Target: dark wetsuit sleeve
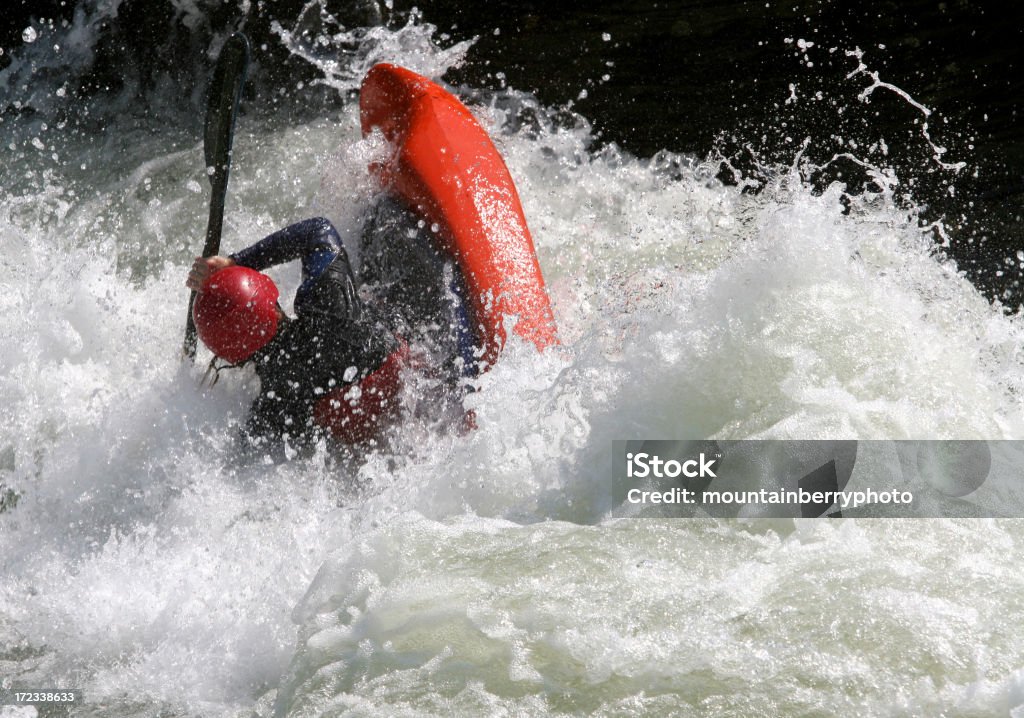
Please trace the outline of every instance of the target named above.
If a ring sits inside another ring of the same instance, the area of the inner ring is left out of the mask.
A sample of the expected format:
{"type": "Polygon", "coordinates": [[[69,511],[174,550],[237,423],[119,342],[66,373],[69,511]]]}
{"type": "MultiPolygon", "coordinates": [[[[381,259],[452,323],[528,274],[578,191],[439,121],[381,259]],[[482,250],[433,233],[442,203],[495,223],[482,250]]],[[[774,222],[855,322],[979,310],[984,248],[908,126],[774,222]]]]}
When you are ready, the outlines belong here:
{"type": "Polygon", "coordinates": [[[296,303],[301,303],[316,282],[338,255],[345,252],[338,232],[327,219],[318,217],[305,220],[291,225],[230,256],[239,265],[258,270],[302,258],[302,282],[296,294],[296,303]]]}

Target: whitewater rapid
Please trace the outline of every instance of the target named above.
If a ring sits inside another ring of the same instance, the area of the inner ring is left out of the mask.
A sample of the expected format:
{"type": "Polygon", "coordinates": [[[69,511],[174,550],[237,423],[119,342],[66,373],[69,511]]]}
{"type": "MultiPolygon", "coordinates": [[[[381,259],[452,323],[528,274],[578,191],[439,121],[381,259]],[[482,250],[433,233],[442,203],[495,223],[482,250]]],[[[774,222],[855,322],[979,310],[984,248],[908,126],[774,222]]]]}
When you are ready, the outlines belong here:
{"type": "MultiPolygon", "coordinates": [[[[127,124],[104,139],[62,137],[58,127],[13,130],[0,207],[0,337],[0,675],[5,684],[83,688],[85,716],[556,715],[1024,715],[1021,556],[1024,526],[1016,520],[667,521],[611,519],[611,441],[634,438],[1024,438],[1024,324],[993,306],[935,251],[932,235],[885,190],[848,197],[839,183],[818,192],[797,166],[779,167],[758,194],[716,181],[718,162],[670,154],[640,160],[610,146],[599,150],[584,118],[569,127],[528,96],[510,89],[472,105],[505,157],[522,196],[563,343],[545,356],[514,338],[468,399],[479,428],[464,436],[415,417],[395,429],[384,449],[354,460],[320,452],[286,464],[235,464],[227,452],[256,387],[245,371],[201,387],[202,368],[180,361],[188,267],[201,242],[209,191],[198,139],[158,124],[127,124]],[[525,106],[536,122],[514,122],[525,106]]],[[[241,117],[225,221],[225,247],[238,248],[290,222],[323,213],[349,238],[376,190],[365,168],[381,145],[361,138],[352,103],[314,120],[293,124],[241,117]]],[[[339,90],[373,60],[389,59],[437,78],[466,52],[438,47],[427,24],[385,31],[352,65],[321,68],[339,90]]],[[[295,266],[273,272],[288,297],[298,284],[295,266]]],[[[411,381],[402,400],[410,414],[422,398],[411,381]]]]}

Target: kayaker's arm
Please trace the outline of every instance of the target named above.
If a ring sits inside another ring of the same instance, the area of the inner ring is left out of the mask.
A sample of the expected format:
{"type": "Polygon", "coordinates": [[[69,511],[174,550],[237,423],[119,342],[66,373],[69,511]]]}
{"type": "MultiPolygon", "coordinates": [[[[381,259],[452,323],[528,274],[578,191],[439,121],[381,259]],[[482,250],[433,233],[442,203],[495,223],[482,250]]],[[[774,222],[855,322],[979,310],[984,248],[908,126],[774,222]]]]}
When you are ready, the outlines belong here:
{"type": "Polygon", "coordinates": [[[249,247],[228,256],[237,264],[261,271],[271,266],[302,258],[302,284],[298,294],[303,294],[327,268],[336,257],[344,251],[340,236],[332,224],[325,218],[319,217],[301,221],[275,232],[249,247]]]}
{"type": "Polygon", "coordinates": [[[312,218],[289,226],[232,255],[196,258],[186,283],[188,287],[199,291],[208,277],[215,272],[235,264],[259,271],[274,265],[298,259],[302,260],[302,281],[297,291],[294,304],[296,311],[306,310],[345,318],[350,321],[358,321],[362,313],[361,303],[358,299],[351,267],[337,230],[325,218],[312,218]]]}
{"type": "Polygon", "coordinates": [[[186,283],[189,288],[199,291],[207,276],[219,270],[236,264],[260,271],[268,267],[302,258],[302,283],[298,292],[299,297],[305,295],[336,257],[345,253],[339,234],[330,222],[323,218],[312,218],[291,225],[268,236],[253,245],[228,256],[196,257],[186,283]]]}

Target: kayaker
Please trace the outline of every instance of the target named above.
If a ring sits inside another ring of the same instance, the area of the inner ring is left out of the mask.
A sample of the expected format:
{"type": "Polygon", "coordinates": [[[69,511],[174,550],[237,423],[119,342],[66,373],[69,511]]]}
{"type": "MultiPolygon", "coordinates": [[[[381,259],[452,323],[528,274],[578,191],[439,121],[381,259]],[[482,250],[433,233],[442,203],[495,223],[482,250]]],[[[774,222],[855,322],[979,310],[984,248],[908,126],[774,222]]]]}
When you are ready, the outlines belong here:
{"type": "Polygon", "coordinates": [[[275,455],[284,445],[306,445],[326,432],[348,443],[372,440],[385,416],[395,408],[401,368],[408,357],[408,348],[385,324],[381,310],[358,294],[349,259],[336,228],[325,218],[312,218],[293,224],[232,255],[196,258],[185,284],[197,292],[193,314],[200,339],[223,363],[214,369],[252,364],[260,380],[260,393],[252,405],[244,430],[252,447],[275,455]],[[300,258],[303,276],[294,301],[295,318],[288,318],[278,302],[279,292],[271,278],[259,270],[300,258]]]}

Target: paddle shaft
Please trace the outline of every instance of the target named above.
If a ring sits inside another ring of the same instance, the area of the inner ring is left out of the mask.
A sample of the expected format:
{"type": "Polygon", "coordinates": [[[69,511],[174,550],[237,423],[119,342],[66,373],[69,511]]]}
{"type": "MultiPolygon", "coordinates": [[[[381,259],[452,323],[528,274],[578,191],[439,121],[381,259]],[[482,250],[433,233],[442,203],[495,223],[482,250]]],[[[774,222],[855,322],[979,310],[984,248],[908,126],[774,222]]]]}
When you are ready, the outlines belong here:
{"type": "MultiPolygon", "coordinates": [[[[204,154],[211,183],[211,198],[206,237],[202,254],[203,258],[219,254],[225,202],[231,159],[231,148],[236,114],[246,75],[249,55],[249,42],[242,33],[234,33],[226,42],[221,51],[210,90],[204,136],[204,154]]],[[[194,361],[197,344],[197,333],[192,312],[196,294],[194,290],[190,293],[183,349],[184,356],[194,361]]]]}

